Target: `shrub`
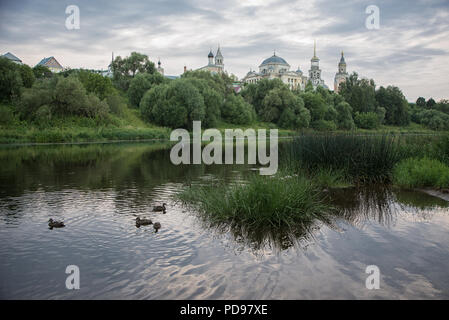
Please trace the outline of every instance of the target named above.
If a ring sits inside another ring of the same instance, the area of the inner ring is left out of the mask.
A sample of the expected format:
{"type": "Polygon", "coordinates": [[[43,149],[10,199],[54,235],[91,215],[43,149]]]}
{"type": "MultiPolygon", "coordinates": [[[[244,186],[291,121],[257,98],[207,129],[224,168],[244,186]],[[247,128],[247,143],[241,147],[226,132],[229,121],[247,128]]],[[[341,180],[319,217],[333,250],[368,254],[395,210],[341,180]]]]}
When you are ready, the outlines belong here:
{"type": "Polygon", "coordinates": [[[66,78],[60,78],[58,82],[54,91],[53,112],[60,115],[80,115],[86,112],[86,106],[88,102],[85,89],[81,83],[76,77],[71,76],[66,78]]]}
{"type": "Polygon", "coordinates": [[[116,115],[120,116],[124,114],[126,107],[126,105],[118,94],[112,94],[106,97],[106,101],[109,107],[110,112],[116,115]]]}
{"type": "Polygon", "coordinates": [[[312,126],[315,130],[320,131],[332,131],[337,129],[337,125],[333,121],[329,121],[321,119],[313,122],[312,121],[312,126]]]}
{"type": "Polygon", "coordinates": [[[51,108],[47,105],[43,105],[39,107],[35,114],[34,121],[37,124],[42,127],[45,127],[49,125],[52,116],[51,113],[51,108]]]}
{"type": "Polygon", "coordinates": [[[3,125],[9,125],[13,123],[14,119],[14,114],[12,108],[8,106],[4,105],[0,105],[0,124],[3,125]]]}
{"type": "Polygon", "coordinates": [[[92,118],[96,118],[103,119],[107,118],[109,110],[109,106],[105,100],[101,101],[95,94],[91,93],[87,95],[86,103],[83,109],[83,115],[92,118]]]}
{"type": "Polygon", "coordinates": [[[78,78],[83,85],[87,92],[96,94],[101,100],[105,99],[109,95],[110,95],[114,92],[114,88],[111,79],[103,76],[97,73],[85,70],[80,70],[78,74],[78,78]]]}
{"type": "Polygon", "coordinates": [[[23,119],[33,119],[37,110],[43,105],[49,105],[52,103],[52,99],[53,91],[50,86],[49,82],[43,82],[37,81],[32,88],[26,89],[24,90],[21,98],[18,104],[18,110],[20,114],[23,119]]]}
{"type": "Polygon", "coordinates": [[[437,160],[426,158],[410,158],[402,161],[395,166],[393,174],[394,183],[402,187],[414,188],[417,187],[434,187],[445,188],[449,187],[449,167],[441,162],[437,160]]]}
{"type": "Polygon", "coordinates": [[[415,117],[418,123],[420,123],[433,130],[449,130],[449,115],[446,114],[442,112],[435,110],[424,110],[422,111],[417,113],[415,117]]]}
{"type": "Polygon", "coordinates": [[[380,124],[378,115],[374,112],[358,113],[357,111],[354,118],[355,123],[359,128],[366,129],[374,129],[378,128],[380,124]]]}

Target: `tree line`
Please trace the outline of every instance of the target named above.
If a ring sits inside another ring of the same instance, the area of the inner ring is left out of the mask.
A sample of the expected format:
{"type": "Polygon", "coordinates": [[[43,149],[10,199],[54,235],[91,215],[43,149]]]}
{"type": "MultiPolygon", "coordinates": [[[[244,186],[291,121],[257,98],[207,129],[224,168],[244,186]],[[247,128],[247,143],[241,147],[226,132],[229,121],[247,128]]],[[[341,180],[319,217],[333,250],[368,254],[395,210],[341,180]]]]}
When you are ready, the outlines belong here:
{"type": "Polygon", "coordinates": [[[263,79],[256,83],[245,85],[239,94],[233,90],[233,78],[224,73],[218,74],[202,71],[186,71],[180,78],[172,80],[161,75],[146,55],[134,52],[128,57],[116,57],[111,64],[112,78],[104,77],[95,71],[79,69],[54,74],[44,66],[31,67],[16,64],[5,58],[0,58],[0,110],[3,123],[13,118],[41,125],[51,123],[51,119],[65,117],[75,117],[88,118],[104,124],[116,121],[127,107],[134,108],[144,120],[150,123],[173,128],[191,128],[192,120],[201,120],[204,127],[215,127],[224,123],[247,125],[257,122],[264,122],[280,128],[299,130],[309,128],[321,131],[331,130],[376,129],[382,125],[407,126],[411,121],[435,130],[449,130],[449,100],[442,100],[437,103],[431,98],[427,101],[421,97],[414,103],[408,103],[400,89],[394,86],[377,88],[373,79],[360,79],[356,72],[340,85],[338,94],[322,87],[313,88],[310,81],[304,90],[292,90],[279,79],[269,80],[263,79]]]}

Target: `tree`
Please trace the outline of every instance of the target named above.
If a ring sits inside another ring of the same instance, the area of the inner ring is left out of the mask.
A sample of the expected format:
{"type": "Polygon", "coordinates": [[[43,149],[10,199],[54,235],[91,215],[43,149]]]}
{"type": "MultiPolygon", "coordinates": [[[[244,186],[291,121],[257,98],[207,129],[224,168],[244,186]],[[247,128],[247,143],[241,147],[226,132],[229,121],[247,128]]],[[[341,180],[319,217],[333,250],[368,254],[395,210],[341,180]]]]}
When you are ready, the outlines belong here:
{"type": "Polygon", "coordinates": [[[346,102],[350,104],[354,112],[374,112],[376,107],[375,90],[375,84],[373,80],[363,79],[358,79],[358,74],[354,72],[346,81],[341,83],[340,86],[339,94],[343,96],[346,102]]]}
{"type": "Polygon", "coordinates": [[[246,101],[253,105],[258,116],[260,116],[260,113],[263,107],[263,101],[266,95],[273,89],[278,88],[284,87],[289,88],[279,79],[275,79],[271,80],[267,79],[263,79],[256,83],[258,84],[244,86],[245,88],[242,93],[242,96],[245,97],[246,101]]]}
{"type": "Polygon", "coordinates": [[[254,121],[255,116],[255,112],[252,106],[244,100],[242,96],[239,95],[229,94],[226,98],[221,111],[223,119],[228,122],[234,124],[242,125],[243,124],[249,124],[254,121]]]}
{"type": "Polygon", "coordinates": [[[20,67],[16,64],[8,59],[0,56],[0,101],[10,102],[15,98],[20,97],[23,84],[20,71],[20,67]]]}
{"type": "Polygon", "coordinates": [[[35,80],[36,79],[32,69],[27,65],[23,64],[24,65],[20,65],[20,72],[22,80],[23,86],[26,88],[31,88],[35,80]]]}
{"type": "Polygon", "coordinates": [[[298,128],[307,127],[310,121],[310,114],[304,107],[304,101],[289,90],[285,85],[271,90],[269,92],[262,101],[263,106],[259,115],[262,121],[272,122],[283,128],[298,128]]]}
{"type": "Polygon", "coordinates": [[[432,109],[430,110],[423,110],[416,115],[417,122],[422,124],[434,130],[449,130],[449,115],[446,114],[442,112],[432,109]]]}
{"type": "Polygon", "coordinates": [[[434,107],[434,109],[445,113],[448,114],[449,114],[449,100],[443,99],[442,98],[434,107]]]}
{"type": "Polygon", "coordinates": [[[61,115],[86,115],[85,110],[86,106],[89,101],[87,100],[86,91],[84,87],[77,77],[72,76],[65,78],[61,78],[59,79],[53,94],[53,113],[61,115]]]}
{"type": "Polygon", "coordinates": [[[33,119],[35,116],[35,114],[40,107],[44,105],[50,106],[52,102],[53,93],[53,89],[52,84],[47,81],[36,81],[32,88],[28,88],[24,90],[20,100],[17,107],[19,112],[22,119],[33,119]]]}
{"type": "Polygon", "coordinates": [[[375,96],[378,106],[385,109],[385,123],[391,125],[405,125],[409,124],[410,120],[410,116],[408,108],[408,103],[403,94],[399,88],[394,86],[389,86],[385,88],[381,86],[376,92],[376,96],[375,96]]]}
{"type": "Polygon", "coordinates": [[[426,102],[425,98],[421,97],[419,97],[416,101],[416,105],[422,108],[425,108],[426,106],[426,102]]]}
{"type": "Polygon", "coordinates": [[[302,100],[303,99],[305,106],[310,112],[312,121],[315,121],[323,119],[328,109],[328,107],[325,102],[321,95],[316,93],[317,92],[306,92],[302,94],[301,95],[302,100]]]}
{"type": "Polygon", "coordinates": [[[432,98],[431,98],[426,102],[426,106],[428,109],[432,109],[436,103],[434,99],[432,98]]]}
{"type": "Polygon", "coordinates": [[[51,71],[48,67],[42,65],[38,65],[33,68],[33,72],[35,76],[36,79],[49,78],[51,78],[53,75],[51,71]]]}
{"type": "Polygon", "coordinates": [[[137,73],[155,73],[155,68],[154,63],[149,60],[147,55],[141,54],[136,52],[132,52],[130,56],[125,58],[122,58],[118,55],[111,64],[111,68],[113,72],[113,79],[116,86],[123,90],[127,91],[129,87],[130,81],[137,73]]]}
{"type": "Polygon", "coordinates": [[[337,118],[336,122],[339,129],[347,130],[351,130],[355,128],[355,124],[352,115],[352,109],[350,105],[346,102],[340,102],[335,108],[337,112],[337,118]]]}
{"type": "Polygon", "coordinates": [[[181,75],[182,78],[186,78],[193,79],[191,78],[199,79],[207,81],[209,86],[220,94],[224,96],[233,92],[232,88],[232,84],[233,80],[225,73],[213,73],[206,71],[195,70],[197,71],[188,71],[181,75]]]}
{"type": "Polygon", "coordinates": [[[186,128],[191,129],[194,120],[198,120],[203,121],[205,117],[205,109],[204,100],[199,91],[188,79],[177,79],[165,84],[161,84],[153,87],[145,93],[140,103],[141,112],[144,118],[157,124],[174,128],[186,128]]]}
{"type": "Polygon", "coordinates": [[[77,74],[80,81],[88,93],[94,93],[102,100],[113,93],[115,89],[114,88],[111,79],[107,77],[103,77],[102,75],[86,70],[80,70],[77,74]]]}
{"type": "Polygon", "coordinates": [[[157,85],[163,83],[167,81],[160,73],[152,73],[154,74],[146,73],[138,73],[130,82],[129,88],[127,93],[130,102],[133,107],[138,107],[142,98],[146,91],[148,91],[152,86],[157,85]]]}

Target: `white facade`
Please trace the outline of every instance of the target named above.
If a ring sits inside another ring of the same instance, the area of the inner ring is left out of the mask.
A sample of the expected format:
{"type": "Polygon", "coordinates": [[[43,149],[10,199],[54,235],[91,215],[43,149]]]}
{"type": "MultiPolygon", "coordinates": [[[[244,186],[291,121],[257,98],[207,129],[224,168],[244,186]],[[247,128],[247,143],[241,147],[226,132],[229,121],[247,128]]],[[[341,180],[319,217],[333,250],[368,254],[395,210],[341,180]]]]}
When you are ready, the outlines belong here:
{"type": "Polygon", "coordinates": [[[290,70],[290,65],[282,58],[278,56],[274,53],[270,58],[265,59],[259,67],[259,72],[251,71],[241,80],[245,83],[255,83],[263,79],[279,79],[290,87],[290,89],[299,89],[304,90],[305,86],[307,82],[307,77],[305,77],[300,69],[293,71],[290,70]]]}

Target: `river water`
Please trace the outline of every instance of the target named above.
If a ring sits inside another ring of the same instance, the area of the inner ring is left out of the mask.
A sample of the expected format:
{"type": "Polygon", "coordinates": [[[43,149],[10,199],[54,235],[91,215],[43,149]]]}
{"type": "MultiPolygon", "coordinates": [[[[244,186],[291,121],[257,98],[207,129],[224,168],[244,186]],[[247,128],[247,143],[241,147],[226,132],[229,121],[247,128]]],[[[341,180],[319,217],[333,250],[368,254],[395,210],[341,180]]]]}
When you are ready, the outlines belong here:
{"type": "Polygon", "coordinates": [[[340,210],[331,223],[316,222],[305,235],[297,235],[295,241],[281,241],[267,237],[249,238],[229,228],[215,228],[200,220],[197,214],[175,200],[174,195],[191,184],[222,180],[228,183],[239,183],[255,172],[250,165],[171,165],[168,150],[163,143],[135,143],[1,147],[0,155],[0,299],[303,299],[390,299],[449,298],[449,213],[447,201],[420,192],[392,189],[387,187],[353,188],[331,191],[330,198],[340,210]],[[80,290],[68,290],[65,285],[67,265],[77,265],[80,271],[80,290]],[[368,265],[376,265],[380,271],[380,290],[368,290],[365,285],[368,265]],[[151,226],[137,228],[134,221],[137,216],[150,218],[161,223],[162,227],[156,234],[151,226]],[[48,218],[65,221],[66,228],[49,230],[48,218]],[[151,212],[152,206],[167,203],[167,214],[151,212]]]}

